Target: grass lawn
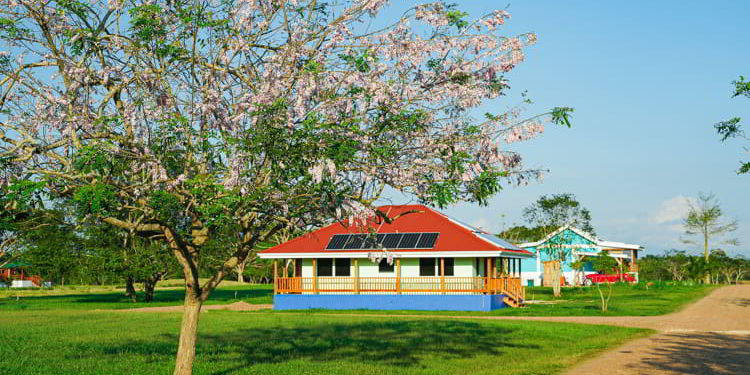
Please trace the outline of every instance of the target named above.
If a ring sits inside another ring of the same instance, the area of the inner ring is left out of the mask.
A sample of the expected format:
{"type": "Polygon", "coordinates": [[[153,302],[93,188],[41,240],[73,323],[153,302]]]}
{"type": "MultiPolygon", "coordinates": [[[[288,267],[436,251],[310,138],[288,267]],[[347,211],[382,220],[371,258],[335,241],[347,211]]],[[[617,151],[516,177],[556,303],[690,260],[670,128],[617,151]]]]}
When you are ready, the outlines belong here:
{"type": "MultiPolygon", "coordinates": [[[[457,312],[461,315],[512,316],[650,316],[667,314],[676,311],[690,303],[696,301],[714,290],[717,286],[691,285],[673,285],[653,286],[646,289],[645,284],[614,284],[608,312],[602,312],[599,294],[596,287],[585,287],[563,288],[561,298],[555,298],[552,294],[552,288],[532,287],[526,289],[527,300],[534,300],[548,302],[543,304],[529,304],[524,308],[520,309],[512,308],[505,308],[487,312],[457,312]]],[[[456,311],[405,311],[377,311],[378,314],[411,315],[457,315],[456,311]]],[[[308,311],[326,313],[344,313],[349,314],[353,312],[366,313],[371,310],[305,310],[308,311]]],[[[606,298],[607,286],[601,286],[606,298]]],[[[288,310],[280,313],[300,311],[288,310]]]]}
{"type": "MultiPolygon", "coordinates": [[[[132,303],[124,294],[124,290],[122,289],[96,287],[92,288],[82,287],[66,287],[52,289],[22,290],[4,289],[0,291],[0,311],[9,310],[84,310],[107,309],[121,309],[158,306],[183,305],[184,289],[180,287],[164,289],[157,289],[154,294],[154,301],[150,303],[132,303]]],[[[273,289],[272,285],[231,284],[223,285],[212,293],[206,304],[224,304],[242,301],[257,304],[271,304],[273,289]]],[[[141,292],[138,299],[142,298],[141,292]]]]}
{"type": "MultiPolygon", "coordinates": [[[[550,304],[531,304],[522,309],[505,308],[489,312],[461,312],[462,315],[521,316],[649,316],[666,314],[677,310],[714,290],[715,286],[691,285],[655,285],[647,289],[644,283],[634,285],[624,284],[615,284],[608,312],[601,312],[598,292],[595,287],[564,288],[562,297],[558,299],[553,297],[551,288],[527,288],[526,299],[554,302],[550,304]]],[[[83,310],[106,309],[122,309],[152,306],[180,305],[183,301],[184,291],[180,288],[159,289],[155,293],[155,301],[149,304],[140,303],[132,304],[123,294],[123,290],[87,290],[65,288],[61,290],[32,290],[18,291],[8,290],[0,291],[0,310],[49,310],[68,309],[83,310]]],[[[241,301],[258,304],[272,304],[272,285],[254,285],[229,283],[215,290],[206,304],[223,304],[241,301]]],[[[388,314],[430,314],[456,315],[451,311],[389,311],[388,314]]],[[[317,311],[328,313],[336,312],[349,313],[353,311],[305,310],[313,313],[317,311]]]]}
{"type": "MultiPolygon", "coordinates": [[[[615,327],[531,322],[453,320],[388,317],[384,318],[235,312],[212,311],[202,314],[195,374],[491,374],[548,374],[557,372],[600,351],[617,345],[629,339],[647,334],[646,330],[615,327]]],[[[0,350],[0,369],[6,374],[166,374],[171,372],[176,348],[180,313],[137,313],[102,311],[27,311],[3,311],[0,324],[3,340],[0,350]]]]}

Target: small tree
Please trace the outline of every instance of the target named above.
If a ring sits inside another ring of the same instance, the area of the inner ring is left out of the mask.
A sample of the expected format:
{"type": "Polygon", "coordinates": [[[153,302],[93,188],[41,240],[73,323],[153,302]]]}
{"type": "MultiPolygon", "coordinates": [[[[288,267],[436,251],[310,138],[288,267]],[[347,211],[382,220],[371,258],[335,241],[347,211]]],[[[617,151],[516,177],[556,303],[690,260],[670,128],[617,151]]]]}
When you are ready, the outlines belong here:
{"type": "Polygon", "coordinates": [[[672,280],[681,281],[687,277],[688,271],[687,267],[690,261],[690,257],[686,256],[684,251],[671,250],[665,254],[665,268],[667,272],[671,275],[672,280]]]}
{"type": "MultiPolygon", "coordinates": [[[[697,203],[689,202],[689,210],[686,217],[683,220],[683,224],[686,235],[699,237],[703,246],[704,260],[707,264],[709,261],[709,245],[715,238],[724,236],[737,230],[737,221],[723,222],[722,219],[723,213],[714,195],[710,194],[699,193],[698,199],[697,203]]],[[[710,272],[705,272],[703,281],[707,284],[711,284],[711,276],[710,272]]],[[[725,239],[721,243],[732,245],[738,244],[737,239],[725,239]]],[[[684,238],[682,241],[689,244],[698,245],[697,241],[691,238],[684,238]]]]}
{"type": "Polygon", "coordinates": [[[644,280],[667,280],[671,278],[671,274],[667,269],[667,256],[661,256],[650,255],[638,259],[639,277],[644,280]]]}
{"type": "MultiPolygon", "coordinates": [[[[570,225],[594,235],[594,231],[591,222],[590,212],[579,203],[573,194],[565,193],[564,194],[544,195],[531,205],[523,210],[524,219],[535,225],[535,232],[543,238],[565,225],[570,225]]],[[[550,259],[560,261],[561,265],[554,272],[553,293],[556,297],[561,296],[560,280],[562,276],[562,264],[571,256],[571,248],[569,244],[572,239],[564,231],[557,236],[549,239],[542,248],[536,250],[546,252],[550,259]]]]}
{"type": "MultiPolygon", "coordinates": [[[[599,274],[613,274],[617,267],[617,261],[609,255],[608,250],[603,250],[597,257],[590,257],[594,268],[599,274]]],[[[603,312],[608,311],[608,307],[612,292],[612,283],[608,283],[608,291],[606,299],[600,285],[602,283],[595,283],[601,300],[601,308],[603,312]]]]}
{"type": "Polygon", "coordinates": [[[505,37],[499,28],[510,16],[501,9],[475,19],[443,2],[417,5],[378,29],[367,27],[388,1],[228,1],[196,0],[58,1],[23,0],[2,3],[0,18],[0,168],[16,171],[0,179],[0,187],[26,180],[43,182],[47,194],[71,197],[85,217],[112,225],[135,235],[164,242],[183,269],[186,293],[174,375],[192,374],[201,307],[218,285],[263,242],[285,227],[309,228],[332,218],[353,223],[384,215],[373,207],[386,187],[417,197],[423,203],[440,207],[463,201],[484,204],[506,184],[535,179],[541,171],[524,169],[521,156],[505,146],[540,135],[546,121],[569,126],[570,108],[555,108],[543,115],[521,119],[519,107],[477,118],[471,115],[488,101],[502,97],[510,86],[504,76],[524,60],[524,49],[536,41],[534,33],[505,37]],[[203,247],[230,230],[241,239],[233,246],[208,257],[203,247]]]}
{"type": "Polygon", "coordinates": [[[581,258],[577,259],[571,263],[571,267],[575,272],[574,281],[575,279],[575,285],[579,287],[579,275],[583,272],[585,265],[586,259],[584,258],[581,258]]]}
{"type": "Polygon", "coordinates": [[[743,278],[750,268],[750,262],[742,256],[738,256],[734,259],[733,266],[734,270],[735,284],[739,284],[739,283],[743,278]]]}

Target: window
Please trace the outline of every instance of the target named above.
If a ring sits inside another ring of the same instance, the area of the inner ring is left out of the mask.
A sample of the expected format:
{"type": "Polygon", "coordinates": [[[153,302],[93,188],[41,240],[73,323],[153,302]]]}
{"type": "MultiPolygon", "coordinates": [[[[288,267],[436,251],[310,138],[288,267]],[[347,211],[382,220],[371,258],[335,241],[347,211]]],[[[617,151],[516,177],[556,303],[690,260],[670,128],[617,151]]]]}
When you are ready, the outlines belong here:
{"type": "Polygon", "coordinates": [[[444,258],[444,276],[454,276],[454,258],[444,258]]]}
{"type": "Polygon", "coordinates": [[[435,276],[435,265],[436,263],[434,258],[420,258],[420,276],[435,276]]]}
{"type": "Polygon", "coordinates": [[[320,277],[333,276],[333,259],[317,259],[317,276],[320,277]]]}
{"type": "Polygon", "coordinates": [[[350,272],[351,260],[347,258],[337,258],[339,259],[335,259],[335,276],[350,276],[350,272]]]}
{"type": "Polygon", "coordinates": [[[379,264],[379,272],[382,273],[393,273],[394,271],[394,265],[392,264],[388,265],[387,259],[382,259],[379,264]]]}

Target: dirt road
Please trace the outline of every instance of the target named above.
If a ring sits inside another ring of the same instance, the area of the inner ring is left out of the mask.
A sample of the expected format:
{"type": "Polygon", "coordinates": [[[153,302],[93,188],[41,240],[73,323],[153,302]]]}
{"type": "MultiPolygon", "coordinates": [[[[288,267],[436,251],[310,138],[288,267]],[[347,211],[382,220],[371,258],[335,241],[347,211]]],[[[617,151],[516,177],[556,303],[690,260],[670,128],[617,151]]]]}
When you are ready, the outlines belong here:
{"type": "Polygon", "coordinates": [[[750,284],[719,288],[708,296],[679,312],[667,315],[651,317],[551,318],[546,320],[651,328],[659,331],[659,333],[646,338],[633,341],[596,357],[569,370],[566,374],[573,375],[628,375],[633,374],[656,375],[689,374],[750,374],[750,284]]]}

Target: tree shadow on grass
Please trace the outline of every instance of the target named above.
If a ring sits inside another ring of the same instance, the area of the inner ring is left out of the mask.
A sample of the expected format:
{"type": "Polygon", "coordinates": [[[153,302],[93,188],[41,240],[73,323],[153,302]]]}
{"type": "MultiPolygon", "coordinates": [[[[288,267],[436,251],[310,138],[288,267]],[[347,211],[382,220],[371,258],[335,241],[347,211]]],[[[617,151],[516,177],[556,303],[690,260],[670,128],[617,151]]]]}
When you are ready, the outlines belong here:
{"type": "Polygon", "coordinates": [[[645,357],[637,364],[628,366],[637,373],[664,373],[695,374],[699,375],[708,374],[747,374],[750,361],[750,336],[744,335],[731,335],[706,332],[704,333],[685,333],[660,335],[653,339],[656,347],[646,351],[645,357]]]}
{"type": "MultiPolygon", "coordinates": [[[[221,369],[221,361],[228,367],[212,374],[217,375],[226,375],[255,364],[276,363],[300,359],[323,362],[365,362],[376,363],[380,366],[423,367],[436,357],[447,360],[472,358],[481,355],[499,356],[508,348],[540,349],[538,345],[524,343],[519,335],[511,335],[515,329],[473,322],[453,321],[416,320],[389,322],[375,321],[327,324],[321,323],[291,327],[272,327],[235,330],[224,334],[200,334],[197,349],[197,362],[211,361],[221,369]]],[[[86,345],[82,351],[103,361],[108,356],[118,356],[123,354],[145,356],[156,360],[170,358],[175,355],[177,335],[165,334],[157,341],[131,341],[124,344],[96,346],[86,345]]]]}

